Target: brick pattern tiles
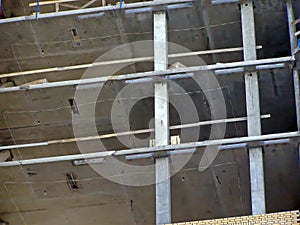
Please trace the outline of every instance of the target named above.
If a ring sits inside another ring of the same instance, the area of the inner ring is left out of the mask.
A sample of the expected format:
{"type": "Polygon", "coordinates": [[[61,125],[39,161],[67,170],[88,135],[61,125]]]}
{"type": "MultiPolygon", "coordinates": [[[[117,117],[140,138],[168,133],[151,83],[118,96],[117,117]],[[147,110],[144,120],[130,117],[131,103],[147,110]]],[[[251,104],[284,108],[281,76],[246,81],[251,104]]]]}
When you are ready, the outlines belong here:
{"type": "Polygon", "coordinates": [[[299,221],[299,211],[291,211],[287,212],[284,212],[276,213],[261,215],[248,216],[240,217],[236,217],[220,219],[210,220],[201,221],[187,222],[182,223],[166,224],[167,225],[296,225],[300,224],[299,221]]]}

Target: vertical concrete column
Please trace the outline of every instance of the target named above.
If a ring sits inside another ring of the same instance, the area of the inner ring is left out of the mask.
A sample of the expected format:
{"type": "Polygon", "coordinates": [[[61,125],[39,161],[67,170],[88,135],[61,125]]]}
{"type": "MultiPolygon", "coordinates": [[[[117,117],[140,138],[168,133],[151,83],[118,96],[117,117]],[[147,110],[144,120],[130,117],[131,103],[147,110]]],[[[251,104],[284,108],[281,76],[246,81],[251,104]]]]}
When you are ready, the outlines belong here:
{"type": "MultiPolygon", "coordinates": [[[[287,9],[288,25],[289,29],[290,41],[291,55],[294,55],[294,51],[297,47],[297,37],[295,36],[296,28],[292,23],[295,19],[293,10],[292,1],[293,0],[287,0],[287,5],[286,3],[287,9]]],[[[295,103],[296,107],[297,123],[298,130],[300,130],[300,97],[299,78],[299,73],[297,69],[295,68],[293,68],[293,77],[294,85],[295,103]]]]}
{"type": "MultiPolygon", "coordinates": [[[[156,158],[156,178],[156,224],[158,225],[167,223],[171,223],[171,198],[170,175],[170,167],[169,156],[156,158]]],[[[169,145],[169,112],[168,89],[167,81],[160,81],[156,83],[154,89],[155,100],[154,98],[155,106],[155,142],[156,146],[164,146],[169,145]]],[[[167,19],[165,10],[164,11],[154,13],[154,67],[156,71],[166,70],[168,65],[168,49],[167,26],[167,19]]]]}
{"type": "MultiPolygon", "coordinates": [[[[262,147],[257,147],[255,148],[250,148],[249,151],[250,177],[251,191],[252,215],[260,214],[264,214],[266,212],[265,201],[264,173],[262,147]]],[[[246,103],[247,111],[247,120],[248,136],[254,136],[261,135],[260,107],[259,92],[258,75],[254,68],[252,69],[248,69],[244,76],[245,78],[246,103]]],[[[243,37],[244,57],[244,61],[252,60],[256,60],[257,57],[256,52],[255,25],[254,21],[253,2],[249,0],[241,1],[241,8],[242,30],[243,37]]]]}

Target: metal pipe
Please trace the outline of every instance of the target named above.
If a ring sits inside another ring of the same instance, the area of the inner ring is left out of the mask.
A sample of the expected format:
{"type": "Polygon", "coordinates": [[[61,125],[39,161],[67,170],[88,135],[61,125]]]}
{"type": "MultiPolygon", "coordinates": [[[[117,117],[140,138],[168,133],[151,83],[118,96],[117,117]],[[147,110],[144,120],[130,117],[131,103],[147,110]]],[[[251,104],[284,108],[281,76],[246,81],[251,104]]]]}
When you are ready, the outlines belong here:
{"type": "Polygon", "coordinates": [[[21,148],[36,147],[46,146],[49,145],[49,142],[39,142],[37,143],[21,144],[17,145],[7,146],[2,146],[1,145],[0,150],[7,150],[21,148]]]}
{"type": "Polygon", "coordinates": [[[213,0],[211,1],[212,5],[222,4],[231,3],[236,3],[240,1],[241,0],[213,0]]]}
{"type": "MultiPolygon", "coordinates": [[[[148,158],[154,158],[155,156],[155,154],[153,153],[144,153],[146,154],[141,154],[131,155],[125,156],[125,159],[128,160],[145,159],[148,158]]],[[[167,155],[171,155],[186,154],[192,154],[196,152],[196,148],[191,148],[193,149],[185,149],[168,152],[170,153],[167,155]]]]}
{"type": "MultiPolygon", "coordinates": [[[[186,73],[184,74],[177,74],[166,76],[166,79],[174,80],[179,79],[189,78],[193,77],[193,73],[186,73]]],[[[126,80],[125,83],[127,84],[142,83],[149,82],[153,82],[153,79],[151,78],[140,78],[142,79],[126,80]]]]}
{"type": "Polygon", "coordinates": [[[125,159],[130,161],[131,160],[141,159],[152,158],[154,157],[154,154],[152,153],[144,153],[146,154],[141,154],[131,155],[125,156],[125,159]]]}
{"type": "MultiPolygon", "coordinates": [[[[241,67],[237,67],[239,68],[230,69],[216,70],[213,72],[217,75],[219,75],[231,73],[240,73],[245,72],[245,69],[241,67]]],[[[284,68],[285,66],[285,64],[283,63],[277,63],[279,64],[264,65],[256,66],[256,70],[260,70],[275,69],[284,68]]]]}
{"type": "Polygon", "coordinates": [[[264,141],[263,140],[262,145],[274,145],[281,144],[285,144],[290,142],[290,139],[279,139],[277,140],[264,141]]]}
{"type": "Polygon", "coordinates": [[[243,148],[247,148],[248,146],[248,144],[246,143],[241,143],[239,144],[223,145],[218,147],[219,150],[225,150],[234,149],[243,148]]]}
{"type": "Polygon", "coordinates": [[[240,67],[237,68],[229,69],[216,70],[213,72],[217,75],[220,75],[232,73],[239,73],[244,72],[244,68],[240,67]]]}
{"type": "Polygon", "coordinates": [[[82,20],[96,18],[105,16],[105,13],[104,12],[100,12],[100,13],[89,14],[85,15],[81,15],[77,17],[79,19],[77,20],[82,20]]]}
{"type": "Polygon", "coordinates": [[[272,69],[276,69],[283,68],[285,67],[285,64],[283,63],[277,63],[279,64],[265,65],[256,66],[257,71],[258,70],[272,69]]]}
{"type": "Polygon", "coordinates": [[[78,166],[90,164],[95,164],[102,163],[104,162],[104,158],[93,158],[91,159],[86,159],[74,160],[73,163],[75,166],[78,166]]]}
{"type": "Polygon", "coordinates": [[[116,151],[108,151],[104,152],[92,153],[84,154],[66,155],[62,156],[52,157],[48,157],[32,159],[23,160],[13,161],[6,162],[6,164],[1,164],[0,162],[0,167],[5,167],[23,165],[27,165],[38,164],[55,162],[72,161],[74,160],[87,159],[97,158],[104,157],[112,156],[115,152],[116,151]]]}
{"type": "Polygon", "coordinates": [[[153,10],[153,8],[151,7],[143,7],[145,8],[130,9],[125,10],[125,14],[134,14],[141,13],[152,12],[153,10]]]}
{"type": "Polygon", "coordinates": [[[179,4],[168,5],[165,7],[169,10],[172,9],[176,9],[189,8],[193,6],[192,2],[187,3],[179,4]]]}

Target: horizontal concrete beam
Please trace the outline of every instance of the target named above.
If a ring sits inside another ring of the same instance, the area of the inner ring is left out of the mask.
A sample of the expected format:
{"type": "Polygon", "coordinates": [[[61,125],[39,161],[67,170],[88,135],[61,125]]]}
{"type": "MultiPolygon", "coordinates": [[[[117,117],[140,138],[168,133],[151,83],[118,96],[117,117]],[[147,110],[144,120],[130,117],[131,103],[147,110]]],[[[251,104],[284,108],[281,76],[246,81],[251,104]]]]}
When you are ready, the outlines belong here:
{"type": "MultiPolygon", "coordinates": [[[[100,139],[105,139],[109,138],[125,136],[132,135],[143,134],[147,133],[154,132],[154,131],[153,127],[152,129],[146,129],[131,131],[116,133],[106,134],[95,136],[91,136],[79,138],[75,138],[63,139],[47,141],[43,142],[31,143],[14,145],[4,146],[0,146],[0,151],[3,150],[17,149],[33,147],[38,147],[45,146],[53,144],[61,144],[80,141],[88,141],[100,139]]],[[[171,130],[184,129],[197,127],[217,124],[224,123],[229,123],[247,121],[247,117],[240,117],[238,118],[231,118],[223,119],[208,121],[203,121],[195,123],[183,124],[170,126],[169,129],[171,130]]],[[[267,115],[263,115],[262,114],[261,119],[266,119],[272,117],[270,116],[272,115],[268,114],[267,115]]]]}
{"type": "MultiPolygon", "coordinates": [[[[19,160],[6,162],[0,162],[0,167],[7,167],[25,165],[29,165],[46,163],[57,162],[70,161],[84,159],[89,159],[106,157],[121,156],[133,155],[140,154],[162,152],[166,152],[187,149],[196,148],[200,148],[208,146],[217,146],[235,144],[243,143],[247,143],[252,146],[255,145],[259,146],[263,145],[267,141],[282,139],[288,139],[292,140],[299,142],[300,132],[291,132],[289,133],[283,133],[264,135],[247,137],[231,138],[226,139],[210,140],[198,142],[187,143],[175,145],[162,146],[139,148],[131,149],[106,151],[93,153],[79,154],[50,157],[39,158],[23,160],[19,160]]],[[[272,144],[272,142],[268,142],[266,143],[272,144]]],[[[278,142],[274,142],[275,145],[278,142]]]]}
{"type": "MultiPolygon", "coordinates": [[[[86,79],[76,80],[72,80],[56,82],[47,83],[43,84],[29,85],[25,89],[19,86],[15,87],[4,88],[0,88],[0,93],[27,90],[40,89],[49,88],[70,86],[97,83],[101,83],[106,82],[110,80],[128,80],[142,78],[147,77],[172,75],[202,71],[214,70],[235,68],[240,67],[246,67],[264,65],[268,65],[282,63],[289,63],[295,60],[294,56],[289,56],[291,57],[286,57],[265,59],[245,61],[236,62],[228,63],[222,63],[211,65],[188,67],[177,69],[168,70],[162,71],[153,71],[137,73],[120,75],[105,77],[99,77],[86,79]]],[[[264,70],[264,67],[259,68],[264,70]]]]}
{"type": "MultiPolygon", "coordinates": [[[[89,8],[84,9],[72,10],[57,12],[40,14],[38,15],[38,19],[51,18],[55,17],[68,16],[85,14],[92,13],[108,11],[121,10],[119,5],[114,5],[116,6],[108,6],[89,8]]],[[[175,5],[183,3],[193,2],[193,0],[160,0],[158,1],[140,2],[136,3],[124,4],[123,3],[122,10],[127,9],[141,8],[148,7],[162,7],[170,5],[175,5]]],[[[29,15],[31,16],[26,16],[18,17],[3,19],[0,20],[0,24],[3,24],[17,22],[33,20],[37,19],[35,15],[29,15]]],[[[172,7],[169,8],[172,9],[172,7]]]]}
{"type": "MultiPolygon", "coordinates": [[[[120,64],[127,63],[134,63],[153,60],[155,58],[152,56],[147,56],[149,57],[145,57],[131,58],[114,60],[97,62],[85,64],[81,64],[70,66],[57,67],[53,67],[41,69],[31,70],[25,71],[0,74],[0,78],[16,77],[21,76],[38,74],[54,72],[70,71],[71,70],[86,69],[94,67],[98,67],[103,66],[120,64]]],[[[243,47],[237,47],[235,48],[216,49],[210,50],[199,51],[180,53],[170,54],[169,53],[168,58],[179,58],[192,56],[203,55],[211,54],[228,53],[240,51],[243,51],[243,47]]],[[[257,50],[262,49],[262,45],[256,47],[257,50]]]]}

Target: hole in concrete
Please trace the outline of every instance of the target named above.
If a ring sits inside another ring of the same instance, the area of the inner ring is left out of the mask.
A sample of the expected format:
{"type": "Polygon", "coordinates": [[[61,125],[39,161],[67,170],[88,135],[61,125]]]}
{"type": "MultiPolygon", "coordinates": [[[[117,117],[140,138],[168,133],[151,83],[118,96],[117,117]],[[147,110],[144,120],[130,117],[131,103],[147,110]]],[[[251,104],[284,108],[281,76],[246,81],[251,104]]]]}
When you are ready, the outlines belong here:
{"type": "Polygon", "coordinates": [[[130,200],[131,211],[132,209],[133,211],[133,200],[130,200]]]}
{"type": "Polygon", "coordinates": [[[219,184],[221,184],[221,182],[218,176],[216,176],[216,179],[219,184]]]}
{"type": "Polygon", "coordinates": [[[79,114],[79,110],[76,103],[74,99],[68,99],[68,101],[70,105],[71,109],[74,114],[79,114]]]}
{"type": "Polygon", "coordinates": [[[72,28],[71,31],[72,36],[74,37],[78,36],[78,33],[76,28],[72,28]]]}
{"type": "Polygon", "coordinates": [[[9,225],[9,223],[4,221],[5,220],[0,219],[0,225],[9,225]]]}
{"type": "Polygon", "coordinates": [[[35,171],[27,171],[28,176],[30,177],[38,175],[35,171]]]}
{"type": "Polygon", "coordinates": [[[67,181],[67,185],[68,183],[69,188],[74,190],[79,189],[78,182],[76,181],[76,177],[74,173],[70,172],[71,173],[67,173],[66,175],[67,181]]]}
{"type": "Polygon", "coordinates": [[[70,30],[72,37],[73,41],[72,42],[72,46],[74,47],[78,47],[82,46],[81,40],[77,30],[76,28],[74,28],[70,29],[70,30]]]}
{"type": "Polygon", "coordinates": [[[8,151],[1,151],[0,154],[0,162],[5,162],[12,161],[13,157],[11,150],[6,150],[8,151]]]}

